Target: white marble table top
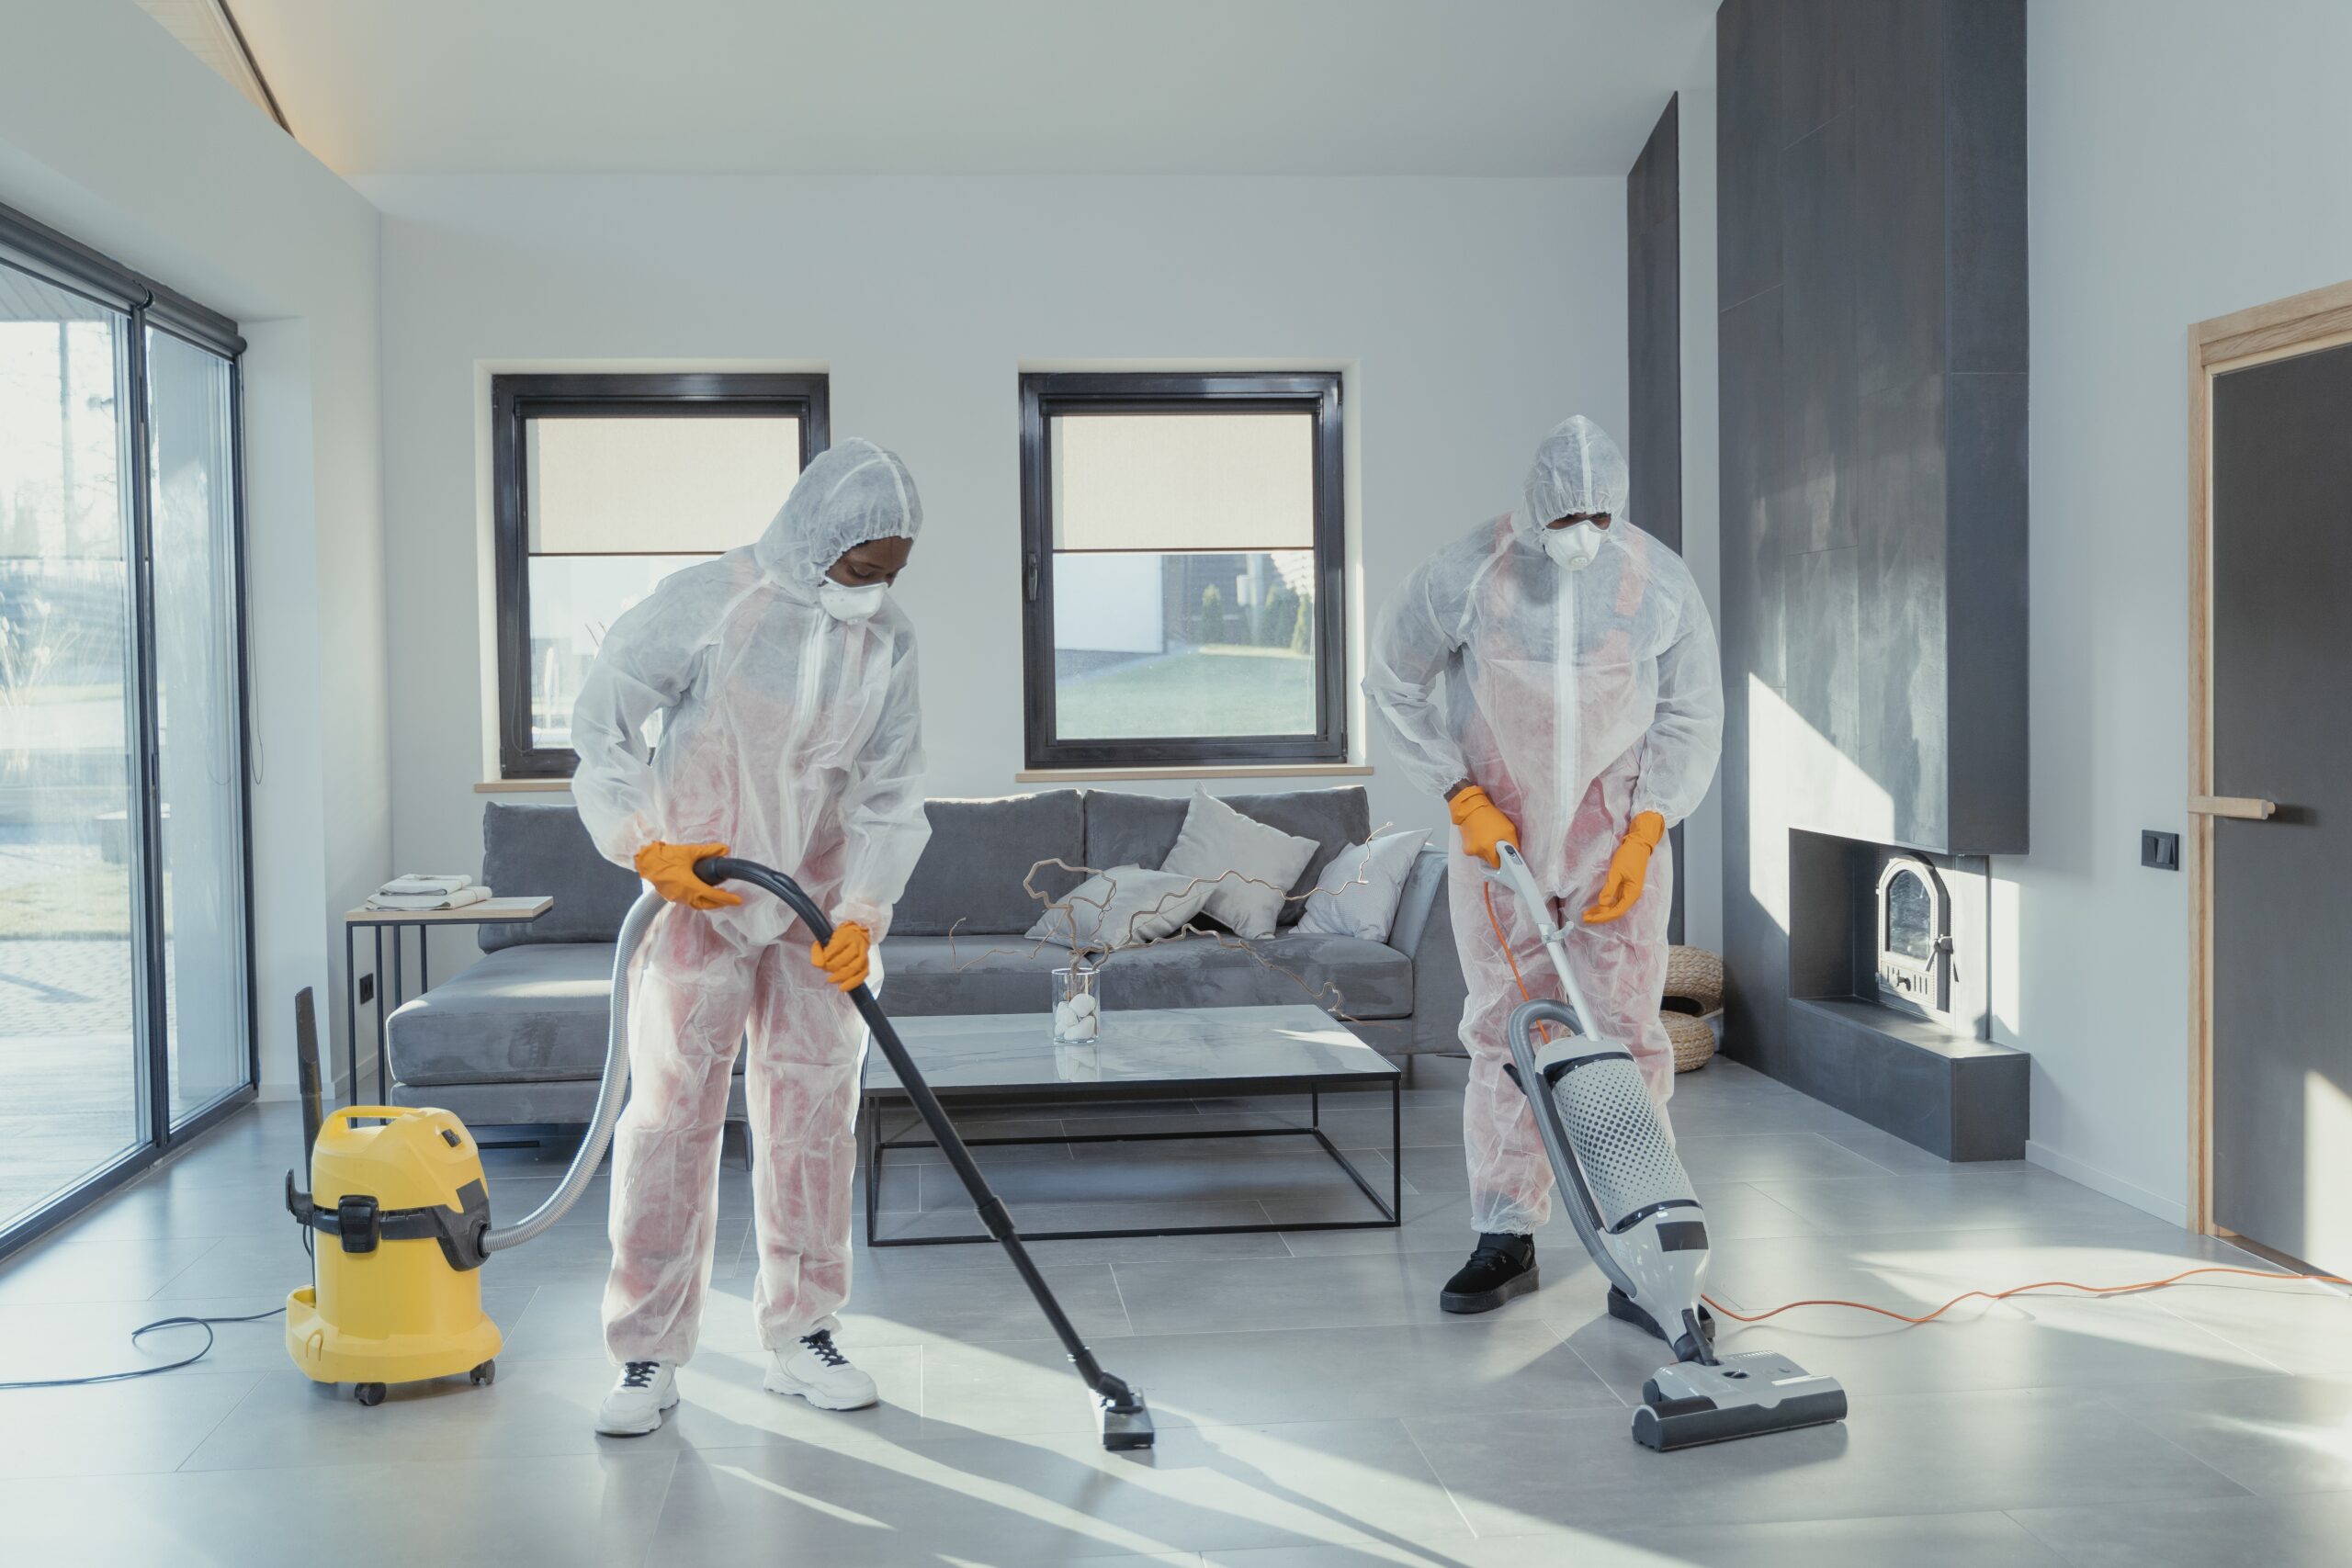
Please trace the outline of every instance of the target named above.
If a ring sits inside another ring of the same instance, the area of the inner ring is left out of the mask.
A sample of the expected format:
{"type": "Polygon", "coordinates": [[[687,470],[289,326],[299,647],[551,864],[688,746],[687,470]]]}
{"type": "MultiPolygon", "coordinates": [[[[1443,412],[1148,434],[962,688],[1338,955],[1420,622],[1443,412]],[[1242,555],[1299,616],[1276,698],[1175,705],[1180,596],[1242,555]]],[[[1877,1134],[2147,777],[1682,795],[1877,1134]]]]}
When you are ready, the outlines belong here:
{"type": "MultiPolygon", "coordinates": [[[[1051,1038],[1051,1017],[1044,1012],[989,1015],[949,1015],[893,1020],[897,1032],[933,1089],[1040,1089],[1088,1084],[1182,1086],[1210,1081],[1352,1077],[1370,1081],[1398,1077],[1399,1069],[1355,1037],[1345,1026],[1311,1004],[1227,1008],[1113,1010],[1104,1014],[1101,1038],[1082,1044],[1059,1044],[1051,1038]]],[[[870,1050],[865,1066],[865,1092],[890,1092],[899,1082],[879,1050],[870,1050]]]]}

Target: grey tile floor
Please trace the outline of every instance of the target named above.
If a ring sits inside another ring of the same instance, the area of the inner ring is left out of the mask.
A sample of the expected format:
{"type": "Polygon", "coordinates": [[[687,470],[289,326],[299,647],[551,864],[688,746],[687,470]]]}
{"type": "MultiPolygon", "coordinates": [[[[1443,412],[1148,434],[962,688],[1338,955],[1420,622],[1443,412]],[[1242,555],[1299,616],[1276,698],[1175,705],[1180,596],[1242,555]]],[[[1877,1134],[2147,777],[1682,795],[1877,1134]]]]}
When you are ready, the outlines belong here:
{"type": "MultiPolygon", "coordinates": [[[[603,1182],[557,1231],[489,1266],[485,1301],[508,1335],[496,1385],[406,1388],[372,1411],[292,1371],[273,1324],[228,1327],[200,1366],[128,1384],[0,1394],[0,1516],[11,1562],[482,1564],[1135,1565],[1250,1568],[1772,1565],[1776,1568],[2340,1563],[2352,1557],[2352,1301],[2318,1288],[2237,1281],[2097,1303],[2043,1298],[1963,1308],[1945,1324],[1908,1330],[1851,1313],[1805,1312],[1724,1336],[1739,1348],[1778,1348],[1847,1382],[1854,1407],[1846,1425],[1659,1457],[1630,1442],[1626,1412],[1658,1350],[1600,1312],[1601,1284],[1562,1226],[1541,1239],[1544,1289],[1485,1319],[1448,1319],[1433,1298],[1467,1244],[1454,1091],[1425,1073],[1406,1111],[1407,1222],[1401,1229],[1042,1244],[1050,1278],[1107,1365],[1148,1390],[1162,1435],[1149,1457],[1109,1457],[1094,1444],[1085,1398],[998,1253],[982,1247],[861,1250],[843,1342],[881,1383],[880,1408],[841,1416],[765,1394],[749,1308],[751,1205],[742,1172],[722,1178],[721,1253],[702,1344],[672,1425],[642,1440],[599,1439],[589,1416],[611,1376],[599,1349],[603,1182]]],[[[1713,1293],[1747,1309],[1805,1293],[1924,1305],[1972,1286],[2055,1277],[2121,1282],[2235,1255],[2035,1168],[1953,1168],[1722,1061],[1680,1080],[1677,1126],[1715,1233],[1713,1293]]],[[[131,1351],[126,1331],[165,1314],[264,1311],[308,1272],[277,1190],[297,1135],[285,1106],[254,1111],[0,1270],[0,1381],[99,1371],[178,1353],[168,1336],[131,1351]]],[[[990,1168],[1036,1225],[1348,1216],[1361,1201],[1327,1164],[1265,1140],[996,1150],[990,1168]]],[[[887,1224],[906,1230],[965,1218],[944,1168],[912,1156],[888,1183],[887,1224]]],[[[562,1151],[493,1153],[493,1201],[512,1213],[548,1190],[562,1151]]],[[[1339,1107],[1328,1120],[1384,1176],[1386,1115],[1339,1107]]],[[[1154,1128],[1288,1108],[1261,1102],[1136,1111],[1154,1128]]],[[[1033,1133],[1076,1129],[1036,1111],[998,1115],[1033,1133]]]]}

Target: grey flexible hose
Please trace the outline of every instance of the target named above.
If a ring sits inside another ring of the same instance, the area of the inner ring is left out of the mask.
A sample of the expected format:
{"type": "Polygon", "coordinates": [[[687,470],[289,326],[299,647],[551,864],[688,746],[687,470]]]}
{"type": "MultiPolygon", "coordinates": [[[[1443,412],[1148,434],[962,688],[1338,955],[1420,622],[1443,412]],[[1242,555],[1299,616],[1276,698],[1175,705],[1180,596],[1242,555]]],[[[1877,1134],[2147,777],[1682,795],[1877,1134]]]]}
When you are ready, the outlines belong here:
{"type": "Polygon", "coordinates": [[[598,1096],[587,1131],[559,1187],[528,1215],[511,1225],[493,1228],[483,1234],[481,1247],[485,1253],[503,1251],[532,1240],[560,1219],[582,1194],[603,1159],[626,1099],[629,1081],[628,1026],[630,964],[654,919],[665,906],[662,897],[648,887],[629,909],[619,933],[614,962],[607,1055],[598,1096]]]}

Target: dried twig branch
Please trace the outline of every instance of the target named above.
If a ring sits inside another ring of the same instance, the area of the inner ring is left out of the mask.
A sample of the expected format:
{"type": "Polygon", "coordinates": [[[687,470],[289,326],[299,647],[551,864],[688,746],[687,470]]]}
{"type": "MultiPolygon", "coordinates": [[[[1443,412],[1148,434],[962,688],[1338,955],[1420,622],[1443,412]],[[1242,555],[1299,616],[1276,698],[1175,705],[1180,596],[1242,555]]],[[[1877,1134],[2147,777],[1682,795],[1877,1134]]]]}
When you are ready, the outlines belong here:
{"type": "MultiPolygon", "coordinates": [[[[996,955],[1035,957],[1048,946],[1068,945],[1077,967],[1100,967],[1119,953],[1152,943],[1133,940],[1136,924],[1188,899],[1204,886],[1215,886],[1229,881],[1275,891],[1284,904],[1300,903],[1317,896],[1335,897],[1349,888],[1369,885],[1363,872],[1334,888],[1315,887],[1297,894],[1232,869],[1214,877],[1195,877],[1133,914],[1119,940],[1105,942],[1082,941],[1078,908],[1081,905],[1096,909],[1094,936],[1102,937],[1101,921],[1115,899],[1119,884],[1112,873],[1051,856],[1034,862],[1023,880],[1023,892],[1038,902],[1046,914],[1060,914],[1069,923],[1070,940],[1065,944],[1051,937],[1032,939],[1026,948],[990,947],[967,961],[958,956],[954,941],[961,919],[948,931],[951,971],[958,974],[996,955]],[[1109,879],[1101,898],[1081,897],[1076,889],[1059,900],[1035,885],[1038,875],[1050,866],[1079,877],[1080,887],[1096,876],[1109,879]]],[[[1291,981],[1306,998],[1351,1027],[1394,1029],[1393,1022],[1359,1019],[1346,1010],[1344,992],[1335,985],[1314,986],[1301,974],[1269,958],[1246,937],[1187,923],[1157,942],[1207,938],[1224,948],[1242,951],[1263,968],[1291,981]]],[[[1376,838],[1389,824],[1384,824],[1371,835],[1376,838]]]]}

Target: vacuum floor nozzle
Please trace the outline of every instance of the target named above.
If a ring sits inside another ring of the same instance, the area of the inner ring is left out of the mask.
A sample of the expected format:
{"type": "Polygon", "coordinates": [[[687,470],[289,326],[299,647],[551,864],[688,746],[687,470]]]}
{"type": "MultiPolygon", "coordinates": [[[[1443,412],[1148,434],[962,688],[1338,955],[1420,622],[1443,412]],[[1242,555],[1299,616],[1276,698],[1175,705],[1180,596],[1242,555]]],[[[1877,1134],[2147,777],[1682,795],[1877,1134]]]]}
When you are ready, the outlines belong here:
{"type": "Polygon", "coordinates": [[[1098,1427],[1104,1450],[1113,1451],[1148,1450],[1153,1448],[1155,1430],[1146,1402],[1140,1393],[1131,1392],[1124,1404],[1108,1398],[1098,1399],[1096,1409],[1098,1427]]]}
{"type": "Polygon", "coordinates": [[[1633,1436],[1645,1447],[1662,1451],[1842,1421],[1848,1414],[1847,1394],[1835,1378],[1809,1373],[1778,1352],[1725,1355],[1714,1365],[1683,1362],[1663,1369],[1645,1384],[1643,1404],[1634,1411],[1633,1436]]]}

